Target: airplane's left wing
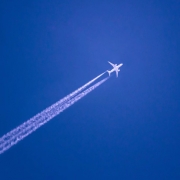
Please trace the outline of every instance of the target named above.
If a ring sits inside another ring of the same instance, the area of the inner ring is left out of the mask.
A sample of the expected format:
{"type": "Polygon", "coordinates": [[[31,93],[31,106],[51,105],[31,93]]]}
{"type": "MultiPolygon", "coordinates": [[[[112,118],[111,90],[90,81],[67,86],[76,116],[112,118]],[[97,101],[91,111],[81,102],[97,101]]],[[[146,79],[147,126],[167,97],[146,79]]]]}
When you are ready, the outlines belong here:
{"type": "Polygon", "coordinates": [[[116,71],[116,77],[118,77],[118,71],[116,71]]]}

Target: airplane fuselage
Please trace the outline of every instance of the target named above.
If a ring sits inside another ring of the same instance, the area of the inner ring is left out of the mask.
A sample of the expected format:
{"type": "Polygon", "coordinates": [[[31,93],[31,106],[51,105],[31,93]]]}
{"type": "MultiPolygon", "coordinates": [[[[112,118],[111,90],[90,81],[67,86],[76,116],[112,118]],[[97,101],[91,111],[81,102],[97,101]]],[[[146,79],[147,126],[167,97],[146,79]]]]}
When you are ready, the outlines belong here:
{"type": "Polygon", "coordinates": [[[115,64],[115,67],[111,70],[110,71],[111,73],[115,71],[118,71],[119,73],[120,69],[118,68],[122,66],[122,65],[121,64],[117,66],[117,64],[115,64]],[[121,65],[121,66],[120,66],[120,65],[121,65]]]}
{"type": "Polygon", "coordinates": [[[121,70],[119,69],[123,64],[124,63],[119,64],[119,65],[111,63],[112,62],[108,62],[113,66],[113,69],[109,71],[106,71],[109,73],[109,77],[112,72],[116,72],[116,76],[118,77],[118,72],[121,70]]]}

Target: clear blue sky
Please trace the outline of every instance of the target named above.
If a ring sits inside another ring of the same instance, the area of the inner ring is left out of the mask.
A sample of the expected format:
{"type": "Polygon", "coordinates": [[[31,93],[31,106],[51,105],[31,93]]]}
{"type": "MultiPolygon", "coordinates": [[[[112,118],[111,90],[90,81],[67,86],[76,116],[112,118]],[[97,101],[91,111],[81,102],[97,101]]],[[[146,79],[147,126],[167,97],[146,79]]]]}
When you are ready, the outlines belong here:
{"type": "Polygon", "coordinates": [[[118,78],[112,77],[97,89],[6,152],[0,156],[0,180],[6,180],[59,179],[74,180],[96,179],[109,180],[115,179],[128,180],[136,179],[141,180],[173,180],[180,179],[180,68],[180,0],[149,0],[99,1],[47,0],[25,1],[19,0],[15,1],[1,0],[0,5],[0,110],[1,117],[0,124],[0,136],[1,136],[79,87],[104,71],[111,68],[107,61],[115,63],[124,63],[118,78]]]}

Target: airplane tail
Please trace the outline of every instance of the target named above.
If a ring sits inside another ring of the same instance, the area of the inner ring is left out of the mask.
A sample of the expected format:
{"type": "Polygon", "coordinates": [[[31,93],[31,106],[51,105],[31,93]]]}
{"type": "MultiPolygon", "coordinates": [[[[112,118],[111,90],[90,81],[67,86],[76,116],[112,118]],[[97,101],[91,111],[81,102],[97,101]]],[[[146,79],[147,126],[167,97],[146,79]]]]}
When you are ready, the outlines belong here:
{"type": "Polygon", "coordinates": [[[111,72],[107,70],[107,71],[110,77],[111,72]]]}

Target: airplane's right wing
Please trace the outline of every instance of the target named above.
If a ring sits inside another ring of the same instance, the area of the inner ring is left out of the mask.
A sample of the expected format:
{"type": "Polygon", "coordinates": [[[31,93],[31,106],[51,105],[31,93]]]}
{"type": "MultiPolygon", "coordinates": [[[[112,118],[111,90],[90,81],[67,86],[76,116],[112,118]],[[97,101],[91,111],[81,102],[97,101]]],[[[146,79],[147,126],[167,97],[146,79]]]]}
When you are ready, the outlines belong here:
{"type": "Polygon", "coordinates": [[[108,61],[110,65],[111,64],[114,68],[116,66],[112,63],[108,61]]]}

